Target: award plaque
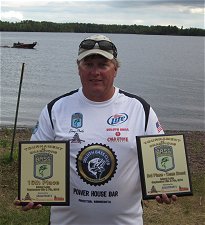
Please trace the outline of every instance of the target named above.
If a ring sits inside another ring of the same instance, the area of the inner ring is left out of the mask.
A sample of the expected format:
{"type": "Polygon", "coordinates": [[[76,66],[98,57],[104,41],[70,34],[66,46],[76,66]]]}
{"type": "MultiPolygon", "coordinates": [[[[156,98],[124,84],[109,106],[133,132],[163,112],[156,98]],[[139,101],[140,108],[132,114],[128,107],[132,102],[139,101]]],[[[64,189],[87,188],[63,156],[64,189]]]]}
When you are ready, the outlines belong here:
{"type": "Polygon", "coordinates": [[[70,189],[69,185],[70,173],[70,165],[69,141],[20,141],[19,144],[19,167],[18,194],[18,198],[23,206],[24,205],[31,201],[37,204],[48,205],[69,205],[69,197],[70,189]]]}
{"type": "Polygon", "coordinates": [[[172,135],[163,135],[141,136],[136,137],[138,149],[139,165],[140,170],[141,180],[143,199],[154,199],[157,195],[161,195],[162,193],[166,193],[169,197],[173,194],[179,196],[192,195],[192,189],[189,170],[186,151],[186,148],[183,134],[174,134],[172,135]]]}

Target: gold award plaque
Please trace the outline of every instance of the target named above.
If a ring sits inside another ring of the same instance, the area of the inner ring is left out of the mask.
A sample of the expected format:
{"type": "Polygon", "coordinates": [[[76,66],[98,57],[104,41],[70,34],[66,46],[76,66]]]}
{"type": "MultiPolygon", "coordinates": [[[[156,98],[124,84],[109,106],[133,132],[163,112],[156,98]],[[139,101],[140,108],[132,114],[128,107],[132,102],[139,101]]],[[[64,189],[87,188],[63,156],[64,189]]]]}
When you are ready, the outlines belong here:
{"type": "Polygon", "coordinates": [[[175,135],[162,135],[142,136],[136,137],[137,141],[139,161],[143,199],[150,199],[154,198],[158,195],[165,193],[169,196],[174,194],[178,196],[192,195],[192,189],[189,170],[187,159],[185,142],[183,134],[179,134],[175,135]]]}
{"type": "Polygon", "coordinates": [[[69,205],[69,180],[70,176],[69,174],[70,168],[69,163],[70,165],[69,156],[70,158],[69,149],[69,142],[65,141],[23,141],[19,143],[19,167],[18,198],[21,202],[22,205],[26,204],[31,201],[37,204],[48,205],[69,205]]]}

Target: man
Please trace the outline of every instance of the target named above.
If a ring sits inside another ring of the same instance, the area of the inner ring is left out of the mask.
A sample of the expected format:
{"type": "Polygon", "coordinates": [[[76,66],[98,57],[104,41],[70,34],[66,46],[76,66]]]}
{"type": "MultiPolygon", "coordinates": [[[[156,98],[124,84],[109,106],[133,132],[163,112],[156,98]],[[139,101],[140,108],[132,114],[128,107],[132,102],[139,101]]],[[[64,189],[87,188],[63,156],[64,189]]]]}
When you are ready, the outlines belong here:
{"type": "MultiPolygon", "coordinates": [[[[82,87],[57,98],[50,102],[43,110],[40,116],[37,128],[33,134],[31,140],[35,141],[46,140],[70,140],[70,206],[62,206],[51,207],[50,224],[56,225],[143,225],[141,201],[142,197],[136,140],[136,136],[160,134],[163,134],[163,130],[159,131],[156,126],[160,123],[155,113],[148,103],[139,97],[121,90],[113,85],[119,67],[119,63],[117,57],[117,48],[106,36],[100,35],[94,35],[82,41],[79,47],[78,57],[77,61],[82,87]]],[[[163,203],[170,203],[170,200],[165,193],[161,198],[157,195],[156,201],[163,203]]],[[[32,202],[22,208],[25,210],[42,207],[39,205],[35,206],[32,202]]],[[[176,200],[176,196],[172,196],[172,200],[176,200]]]]}

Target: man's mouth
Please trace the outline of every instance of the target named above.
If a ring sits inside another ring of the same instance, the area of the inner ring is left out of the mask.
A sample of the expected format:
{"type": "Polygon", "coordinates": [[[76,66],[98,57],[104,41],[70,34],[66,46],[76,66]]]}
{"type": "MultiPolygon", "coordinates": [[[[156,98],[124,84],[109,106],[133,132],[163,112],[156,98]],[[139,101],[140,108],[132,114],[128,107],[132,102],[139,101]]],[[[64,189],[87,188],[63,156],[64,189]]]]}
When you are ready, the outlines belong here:
{"type": "Polygon", "coordinates": [[[101,82],[103,80],[97,79],[90,79],[91,82],[101,82]]]}

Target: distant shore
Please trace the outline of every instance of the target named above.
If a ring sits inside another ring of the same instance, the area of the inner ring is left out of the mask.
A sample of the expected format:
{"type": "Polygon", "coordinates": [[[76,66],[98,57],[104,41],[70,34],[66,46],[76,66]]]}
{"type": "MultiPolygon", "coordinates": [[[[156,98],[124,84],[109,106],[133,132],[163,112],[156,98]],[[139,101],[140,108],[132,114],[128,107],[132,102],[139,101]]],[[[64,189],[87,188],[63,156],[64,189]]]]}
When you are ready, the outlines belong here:
{"type": "Polygon", "coordinates": [[[158,25],[150,25],[152,26],[144,25],[127,25],[111,24],[77,23],[61,23],[45,21],[40,21],[24,20],[19,22],[14,23],[7,21],[0,21],[1,31],[8,32],[62,32],[71,33],[75,32],[80,33],[111,33],[134,34],[141,35],[139,34],[148,35],[160,35],[193,36],[205,36],[205,30],[202,28],[196,28],[192,27],[188,28],[166,25],[168,26],[158,25]]]}

